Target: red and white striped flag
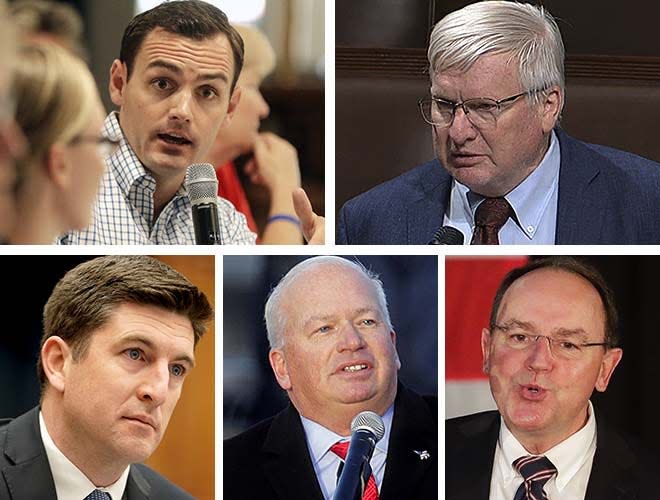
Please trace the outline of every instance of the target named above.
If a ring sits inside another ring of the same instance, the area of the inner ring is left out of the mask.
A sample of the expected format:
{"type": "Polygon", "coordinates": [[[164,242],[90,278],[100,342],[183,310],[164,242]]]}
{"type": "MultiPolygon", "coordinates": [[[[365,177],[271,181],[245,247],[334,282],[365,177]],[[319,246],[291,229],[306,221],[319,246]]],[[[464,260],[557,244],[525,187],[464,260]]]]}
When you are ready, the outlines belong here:
{"type": "Polygon", "coordinates": [[[480,342],[482,329],[487,327],[493,299],[500,282],[511,269],[524,265],[529,257],[446,257],[445,262],[445,364],[446,418],[450,418],[496,408],[495,403],[491,395],[486,375],[482,372],[482,356],[480,342]]]}

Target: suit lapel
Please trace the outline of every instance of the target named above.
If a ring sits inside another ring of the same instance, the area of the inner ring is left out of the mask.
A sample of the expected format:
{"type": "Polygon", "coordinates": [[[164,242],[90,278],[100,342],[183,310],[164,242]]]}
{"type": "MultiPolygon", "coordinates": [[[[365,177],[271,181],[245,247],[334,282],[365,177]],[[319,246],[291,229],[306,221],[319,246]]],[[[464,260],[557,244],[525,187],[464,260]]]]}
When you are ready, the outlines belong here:
{"type": "Polygon", "coordinates": [[[399,500],[411,498],[423,498],[427,496],[415,490],[415,485],[426,484],[423,480],[427,474],[432,474],[437,484],[438,451],[437,430],[437,423],[429,412],[428,406],[421,398],[413,396],[399,384],[396,400],[391,432],[388,446],[387,461],[381,488],[380,500],[399,500]],[[421,458],[425,451],[428,458],[421,458]]]}
{"type": "Polygon", "coordinates": [[[586,493],[585,500],[634,500],[639,498],[636,485],[639,481],[635,474],[637,459],[635,454],[621,437],[610,429],[602,418],[597,420],[597,445],[586,493]]]}
{"type": "Polygon", "coordinates": [[[265,474],[276,493],[278,499],[287,500],[295,498],[308,500],[323,500],[323,496],[318,483],[308,451],[304,432],[300,418],[293,406],[289,405],[287,409],[276,416],[267,435],[262,451],[265,474]]]}
{"type": "Polygon", "coordinates": [[[433,166],[437,168],[437,172],[433,171],[433,176],[426,176],[419,180],[419,184],[415,190],[419,195],[416,199],[412,199],[408,206],[406,214],[407,239],[406,244],[427,244],[432,238],[436,230],[442,226],[451,188],[451,177],[436,159],[433,166]]]}
{"type": "Polygon", "coordinates": [[[13,465],[5,466],[1,472],[8,486],[11,500],[56,500],[55,486],[45,450],[41,438],[38,420],[39,406],[9,423],[7,427],[7,438],[3,452],[13,465]]]}
{"type": "Polygon", "coordinates": [[[123,496],[123,500],[148,500],[151,487],[147,480],[136,466],[131,465],[125,492],[123,496]]]}
{"type": "Polygon", "coordinates": [[[494,456],[500,427],[500,417],[497,411],[483,413],[483,418],[471,420],[462,424],[453,438],[460,443],[460,449],[457,449],[457,455],[448,460],[446,466],[447,477],[451,479],[451,488],[447,489],[447,500],[488,500],[490,492],[490,486],[494,456]]]}
{"type": "Polygon", "coordinates": [[[598,192],[597,178],[601,172],[597,163],[601,157],[593,152],[584,144],[571,138],[558,127],[556,131],[560,144],[561,156],[555,244],[574,244],[601,241],[605,196],[598,192]]]}

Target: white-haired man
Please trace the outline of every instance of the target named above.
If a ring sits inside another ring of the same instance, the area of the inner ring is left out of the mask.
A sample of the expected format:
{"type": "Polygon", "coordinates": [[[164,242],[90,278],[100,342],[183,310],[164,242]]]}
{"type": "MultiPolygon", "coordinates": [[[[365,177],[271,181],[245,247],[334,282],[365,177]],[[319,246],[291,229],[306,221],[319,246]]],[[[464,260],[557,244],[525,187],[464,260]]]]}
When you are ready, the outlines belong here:
{"type": "Polygon", "coordinates": [[[343,244],[428,244],[438,226],[451,226],[462,232],[465,244],[658,244],[660,239],[660,165],[635,155],[574,140],[557,126],[564,103],[564,47],[556,22],[542,6],[498,0],[478,2],[446,15],[432,30],[428,53],[431,81],[430,96],[419,101],[422,117],[431,125],[437,159],[414,169],[347,202],[339,214],[337,242],[343,244]]]}
{"type": "Polygon", "coordinates": [[[339,257],[324,256],[307,259],[290,270],[273,291],[266,305],[265,318],[271,347],[269,360],[278,383],[288,394],[291,403],[284,411],[224,443],[224,498],[229,500],[290,499],[330,500],[335,492],[338,470],[343,459],[341,448],[349,440],[351,420],[359,413],[366,410],[382,415],[386,433],[377,445],[370,462],[372,473],[364,493],[363,499],[404,499],[438,498],[437,458],[437,398],[419,396],[399,384],[397,374],[400,364],[382,283],[358,264],[339,257]]]}

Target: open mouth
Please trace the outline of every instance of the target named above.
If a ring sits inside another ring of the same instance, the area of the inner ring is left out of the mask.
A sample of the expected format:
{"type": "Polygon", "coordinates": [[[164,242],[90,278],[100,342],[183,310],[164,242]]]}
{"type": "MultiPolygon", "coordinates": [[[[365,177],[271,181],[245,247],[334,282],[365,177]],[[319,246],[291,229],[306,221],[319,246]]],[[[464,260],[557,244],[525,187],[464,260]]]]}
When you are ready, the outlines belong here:
{"type": "Polygon", "coordinates": [[[534,385],[526,385],[521,387],[523,397],[530,400],[539,400],[545,397],[547,391],[541,387],[534,385]]]}
{"type": "Polygon", "coordinates": [[[162,134],[158,134],[158,137],[165,142],[169,144],[176,145],[188,145],[193,143],[185,137],[174,134],[160,133],[162,134]]]}

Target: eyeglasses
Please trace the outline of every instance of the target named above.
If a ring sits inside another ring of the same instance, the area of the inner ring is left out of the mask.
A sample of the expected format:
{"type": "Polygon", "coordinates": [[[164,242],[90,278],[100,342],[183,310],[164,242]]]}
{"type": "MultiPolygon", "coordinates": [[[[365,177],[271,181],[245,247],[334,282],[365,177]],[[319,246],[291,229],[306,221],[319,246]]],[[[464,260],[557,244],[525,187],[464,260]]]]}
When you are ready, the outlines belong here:
{"type": "Polygon", "coordinates": [[[543,91],[541,90],[533,90],[520,93],[503,99],[497,100],[489,98],[477,98],[469,99],[459,102],[455,102],[449,101],[435,97],[420,99],[418,102],[421,113],[425,121],[430,124],[445,128],[451,126],[455,117],[456,109],[461,108],[472,125],[477,128],[487,128],[495,125],[500,114],[511,104],[521,97],[530,95],[543,91]]]}
{"type": "Polygon", "coordinates": [[[495,325],[492,329],[496,329],[501,330],[504,334],[504,342],[507,347],[513,350],[525,350],[536,344],[540,339],[547,340],[551,354],[556,358],[566,360],[577,360],[582,358],[586,353],[586,348],[600,346],[609,346],[608,342],[592,343],[578,343],[563,339],[559,339],[543,335],[530,334],[512,331],[508,327],[495,325]]]}
{"type": "Polygon", "coordinates": [[[69,144],[73,145],[85,143],[96,143],[99,154],[102,158],[106,158],[114,154],[119,146],[120,142],[106,137],[78,136],[71,140],[69,144]]]}

